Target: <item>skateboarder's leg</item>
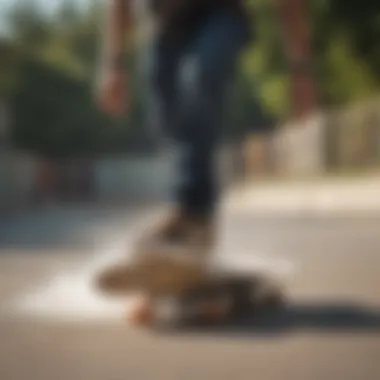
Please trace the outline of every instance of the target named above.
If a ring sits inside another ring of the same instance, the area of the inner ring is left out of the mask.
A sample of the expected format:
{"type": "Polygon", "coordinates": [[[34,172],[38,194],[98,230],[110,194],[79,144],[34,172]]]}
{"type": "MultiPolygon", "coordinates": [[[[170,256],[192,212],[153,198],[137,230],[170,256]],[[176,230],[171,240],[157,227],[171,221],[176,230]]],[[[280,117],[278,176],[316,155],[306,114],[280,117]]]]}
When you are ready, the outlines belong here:
{"type": "MultiPolygon", "coordinates": [[[[185,49],[185,41],[179,40],[168,39],[164,36],[159,36],[154,45],[153,53],[154,65],[153,63],[152,87],[158,107],[159,113],[160,126],[163,133],[177,144],[179,143],[179,132],[181,129],[181,124],[180,108],[181,96],[179,82],[180,68],[184,57],[185,49]]],[[[186,213],[179,202],[173,213],[171,213],[155,227],[151,234],[154,240],[168,242],[182,240],[183,233],[190,221],[189,215],[186,213]]],[[[176,178],[177,182],[180,179],[176,178]]]]}
{"type": "Polygon", "coordinates": [[[158,106],[160,126],[163,133],[168,137],[174,138],[174,132],[177,128],[178,120],[178,104],[179,98],[177,78],[180,65],[180,61],[184,50],[183,44],[178,41],[171,41],[159,35],[153,46],[153,68],[151,78],[151,90],[153,91],[155,100],[158,106]]]}
{"type": "Polygon", "coordinates": [[[161,112],[164,117],[163,126],[178,143],[180,152],[177,183],[175,194],[178,208],[176,213],[158,227],[157,235],[185,243],[189,241],[210,245],[213,241],[213,221],[218,201],[218,180],[216,174],[216,152],[221,133],[225,97],[233,74],[237,58],[246,38],[244,25],[236,15],[225,12],[220,12],[211,17],[208,21],[198,27],[196,31],[187,40],[177,43],[161,40],[156,51],[155,80],[161,112]]]}
{"type": "Polygon", "coordinates": [[[221,135],[226,96],[233,77],[235,63],[246,38],[244,25],[235,14],[223,11],[214,15],[209,21],[202,25],[194,36],[189,45],[185,56],[180,67],[179,93],[180,98],[179,107],[178,139],[182,150],[182,154],[179,169],[179,175],[182,180],[177,190],[178,203],[189,213],[206,218],[212,218],[215,212],[218,201],[218,182],[216,170],[216,151],[221,135]]]}

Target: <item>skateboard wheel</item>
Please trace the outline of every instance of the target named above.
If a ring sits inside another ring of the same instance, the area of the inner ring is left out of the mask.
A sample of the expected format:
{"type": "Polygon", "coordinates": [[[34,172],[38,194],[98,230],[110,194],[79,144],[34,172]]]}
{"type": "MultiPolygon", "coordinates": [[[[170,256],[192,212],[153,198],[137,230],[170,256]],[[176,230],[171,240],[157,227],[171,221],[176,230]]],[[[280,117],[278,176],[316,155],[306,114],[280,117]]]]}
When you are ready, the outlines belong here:
{"type": "Polygon", "coordinates": [[[148,301],[150,300],[144,300],[134,305],[132,309],[128,315],[128,321],[137,326],[145,326],[151,324],[153,320],[153,305],[148,301]]]}

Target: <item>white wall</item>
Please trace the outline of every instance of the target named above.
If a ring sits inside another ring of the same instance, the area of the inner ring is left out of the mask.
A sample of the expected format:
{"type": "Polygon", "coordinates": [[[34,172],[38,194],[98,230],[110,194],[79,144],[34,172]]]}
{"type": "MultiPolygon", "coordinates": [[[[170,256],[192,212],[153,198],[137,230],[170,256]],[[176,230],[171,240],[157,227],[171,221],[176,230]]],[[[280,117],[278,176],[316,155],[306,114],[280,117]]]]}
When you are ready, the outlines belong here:
{"type": "MultiPolygon", "coordinates": [[[[130,157],[126,156],[102,159],[97,161],[94,168],[96,189],[95,190],[99,201],[148,200],[166,201],[170,199],[174,186],[179,179],[176,172],[176,153],[171,151],[166,151],[152,157],[138,158],[130,157]]],[[[226,187],[232,182],[232,162],[231,158],[232,152],[227,146],[221,151],[219,163],[221,182],[226,187]]]]}
{"type": "Polygon", "coordinates": [[[293,122],[286,125],[279,131],[274,140],[276,156],[276,166],[280,173],[292,175],[315,175],[322,174],[325,170],[325,129],[326,121],[324,115],[318,114],[305,121],[295,123],[293,122]]]}
{"type": "Polygon", "coordinates": [[[134,200],[132,199],[140,200],[144,199],[151,200],[166,200],[170,194],[174,179],[174,158],[172,153],[163,153],[153,157],[141,158],[128,157],[128,156],[101,159],[96,162],[94,167],[95,179],[95,191],[99,200],[101,201],[134,200]]]}

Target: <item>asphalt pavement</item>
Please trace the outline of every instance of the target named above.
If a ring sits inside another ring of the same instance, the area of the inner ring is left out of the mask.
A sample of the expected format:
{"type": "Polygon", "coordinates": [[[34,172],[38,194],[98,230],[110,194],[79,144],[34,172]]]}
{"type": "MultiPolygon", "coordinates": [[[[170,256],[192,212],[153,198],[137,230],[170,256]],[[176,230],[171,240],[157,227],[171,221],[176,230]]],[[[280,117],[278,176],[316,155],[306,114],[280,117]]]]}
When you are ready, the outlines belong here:
{"type": "MultiPolygon", "coordinates": [[[[289,301],[287,309],[280,313],[261,318],[250,318],[222,328],[206,328],[163,335],[133,329],[121,318],[92,320],[87,318],[65,321],[56,316],[33,316],[13,307],[17,302],[41,289],[56,286],[56,277],[77,274],[102,253],[95,250],[110,241],[123,240],[144,211],[119,208],[106,209],[72,206],[74,207],[33,212],[0,223],[0,380],[7,380],[160,380],[195,379],[199,380],[228,379],[270,379],[317,380],[335,379],[354,380],[378,380],[380,374],[380,214],[335,216],[300,214],[288,215],[259,215],[242,207],[226,215],[225,229],[230,239],[230,255],[239,254],[247,256],[268,255],[284,259],[295,267],[284,283],[289,301]]],[[[70,303],[71,309],[76,306],[84,312],[85,299],[70,303]]],[[[56,297],[50,308],[61,306],[67,301],[56,297]]],[[[72,286],[72,300],[77,291],[72,286]]]]}

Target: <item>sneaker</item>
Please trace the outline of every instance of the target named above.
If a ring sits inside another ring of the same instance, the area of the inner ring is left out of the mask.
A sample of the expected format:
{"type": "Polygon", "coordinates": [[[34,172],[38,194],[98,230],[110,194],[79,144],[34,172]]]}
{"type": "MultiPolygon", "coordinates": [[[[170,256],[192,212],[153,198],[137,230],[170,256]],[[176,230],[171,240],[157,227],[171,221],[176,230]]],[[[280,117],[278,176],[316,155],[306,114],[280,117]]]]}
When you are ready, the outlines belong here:
{"type": "Polygon", "coordinates": [[[171,246],[176,247],[180,246],[198,249],[208,249],[212,247],[215,239],[214,232],[214,221],[210,218],[195,216],[182,211],[178,211],[170,214],[165,218],[159,221],[151,230],[147,232],[146,236],[142,237],[144,241],[148,241],[159,246],[171,246]]]}
{"type": "Polygon", "coordinates": [[[137,289],[146,290],[150,293],[169,293],[180,292],[201,282],[207,277],[208,263],[214,244],[214,224],[212,219],[196,217],[183,212],[175,212],[162,219],[149,230],[142,234],[136,243],[131,260],[127,263],[121,263],[109,271],[107,275],[103,276],[101,282],[101,288],[115,291],[117,288],[127,290],[137,289]]]}

